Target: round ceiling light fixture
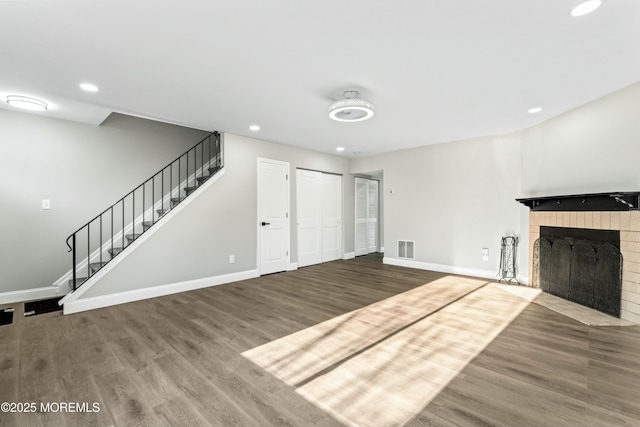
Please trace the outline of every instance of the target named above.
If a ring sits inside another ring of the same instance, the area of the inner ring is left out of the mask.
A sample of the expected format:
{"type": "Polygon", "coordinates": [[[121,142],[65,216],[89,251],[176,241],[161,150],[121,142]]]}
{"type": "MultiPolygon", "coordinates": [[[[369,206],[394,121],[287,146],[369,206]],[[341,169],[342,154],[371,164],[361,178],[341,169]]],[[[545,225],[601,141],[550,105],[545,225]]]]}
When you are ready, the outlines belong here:
{"type": "Polygon", "coordinates": [[[23,109],[33,111],[47,111],[47,103],[38,99],[17,95],[8,95],[6,98],[6,102],[10,105],[23,109]]]}
{"type": "Polygon", "coordinates": [[[371,118],[374,114],[374,105],[370,102],[358,98],[359,91],[344,91],[344,98],[335,102],[329,106],[329,117],[334,120],[344,122],[354,122],[363,121],[371,118]]]}

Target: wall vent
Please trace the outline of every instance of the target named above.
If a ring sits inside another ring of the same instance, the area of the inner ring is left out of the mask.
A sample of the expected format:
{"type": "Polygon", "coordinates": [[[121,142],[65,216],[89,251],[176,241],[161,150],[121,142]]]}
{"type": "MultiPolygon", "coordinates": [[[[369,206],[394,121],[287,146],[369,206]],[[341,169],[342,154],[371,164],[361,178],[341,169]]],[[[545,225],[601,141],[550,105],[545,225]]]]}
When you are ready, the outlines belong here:
{"type": "Polygon", "coordinates": [[[415,253],[414,249],[415,245],[415,241],[405,240],[398,240],[398,258],[409,259],[415,259],[415,253]]]}

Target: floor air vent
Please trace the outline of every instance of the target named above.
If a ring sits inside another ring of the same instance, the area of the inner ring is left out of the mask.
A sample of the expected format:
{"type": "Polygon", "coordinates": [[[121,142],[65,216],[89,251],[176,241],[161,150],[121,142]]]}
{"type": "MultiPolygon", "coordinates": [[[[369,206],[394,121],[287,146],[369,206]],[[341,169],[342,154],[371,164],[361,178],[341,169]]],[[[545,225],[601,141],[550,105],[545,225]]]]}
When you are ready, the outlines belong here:
{"type": "Polygon", "coordinates": [[[398,240],[398,258],[411,259],[415,259],[415,253],[414,251],[415,241],[403,240],[398,240]]]}

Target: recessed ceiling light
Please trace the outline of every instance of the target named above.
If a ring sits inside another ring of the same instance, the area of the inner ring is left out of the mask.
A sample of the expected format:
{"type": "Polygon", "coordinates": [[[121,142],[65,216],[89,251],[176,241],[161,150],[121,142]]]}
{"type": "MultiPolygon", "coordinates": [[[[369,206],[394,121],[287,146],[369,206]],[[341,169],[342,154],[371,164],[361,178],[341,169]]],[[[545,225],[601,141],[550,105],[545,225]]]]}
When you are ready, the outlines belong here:
{"type": "Polygon", "coordinates": [[[336,151],[340,152],[344,151],[344,147],[338,147],[337,146],[336,151]]]}
{"type": "Polygon", "coordinates": [[[602,5],[603,1],[601,0],[588,0],[573,8],[570,13],[572,17],[577,17],[582,16],[590,13],[594,11],[602,5]]]}
{"type": "Polygon", "coordinates": [[[95,85],[90,83],[81,83],[80,86],[81,89],[88,92],[96,92],[100,89],[95,85]]]}
{"type": "Polygon", "coordinates": [[[534,108],[530,108],[528,111],[529,114],[535,114],[541,112],[543,110],[542,107],[532,107],[534,108]]]}
{"type": "Polygon", "coordinates": [[[33,111],[43,111],[47,110],[47,103],[38,99],[17,95],[8,95],[6,98],[6,102],[11,105],[23,109],[33,111]]]}
{"type": "Polygon", "coordinates": [[[260,126],[258,125],[252,125],[248,128],[252,131],[256,132],[260,130],[260,126]]]}
{"type": "Polygon", "coordinates": [[[335,102],[329,106],[329,117],[334,120],[344,122],[355,122],[367,120],[374,115],[374,105],[366,100],[358,99],[359,91],[344,91],[344,98],[335,102]]]}

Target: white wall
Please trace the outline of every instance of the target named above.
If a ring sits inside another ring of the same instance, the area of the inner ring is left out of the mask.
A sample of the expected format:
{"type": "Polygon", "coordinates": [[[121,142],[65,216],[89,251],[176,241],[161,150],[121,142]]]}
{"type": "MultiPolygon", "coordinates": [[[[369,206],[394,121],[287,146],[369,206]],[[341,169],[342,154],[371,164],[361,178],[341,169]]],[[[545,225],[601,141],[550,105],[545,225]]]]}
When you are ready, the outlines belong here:
{"type": "Polygon", "coordinates": [[[498,273],[500,240],[503,235],[520,233],[519,205],[513,201],[520,193],[520,144],[516,135],[503,137],[483,138],[405,150],[368,158],[353,160],[350,167],[352,174],[372,170],[384,170],[384,225],[385,259],[397,259],[397,239],[415,240],[416,267],[456,270],[463,273],[494,276],[498,273]],[[482,261],[482,248],[490,248],[490,258],[488,262],[482,261]]]}
{"type": "Polygon", "coordinates": [[[523,147],[522,154],[522,196],[527,197],[569,194],[578,194],[617,191],[640,191],[640,83],[639,83],[578,108],[522,132],[523,147]]]}
{"type": "MultiPolygon", "coordinates": [[[[148,242],[138,248],[107,275],[83,294],[79,300],[121,292],[148,288],[199,279],[234,274],[257,269],[257,161],[258,157],[290,162],[291,172],[291,261],[296,263],[297,255],[295,169],[299,167],[334,173],[343,175],[344,218],[353,218],[353,177],[348,174],[348,162],[344,157],[333,156],[240,136],[224,134],[225,174],[169,222],[152,235],[148,242]],[[228,263],[230,254],[235,255],[235,264],[228,263]]],[[[353,251],[353,222],[346,220],[343,224],[345,252],[353,251]]]]}
{"type": "Polygon", "coordinates": [[[206,136],[207,132],[115,114],[111,115],[100,127],[5,110],[0,110],[0,234],[0,293],[50,286],[71,268],[71,255],[67,253],[66,238],[77,229],[160,169],[206,136]],[[51,210],[41,210],[41,199],[51,199],[51,210]]]}

